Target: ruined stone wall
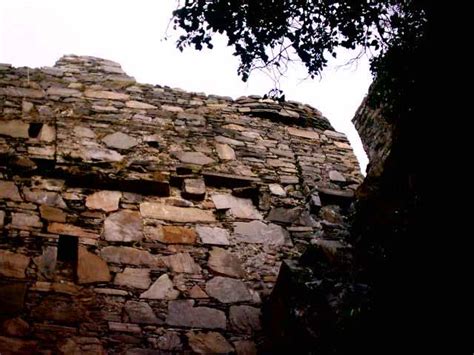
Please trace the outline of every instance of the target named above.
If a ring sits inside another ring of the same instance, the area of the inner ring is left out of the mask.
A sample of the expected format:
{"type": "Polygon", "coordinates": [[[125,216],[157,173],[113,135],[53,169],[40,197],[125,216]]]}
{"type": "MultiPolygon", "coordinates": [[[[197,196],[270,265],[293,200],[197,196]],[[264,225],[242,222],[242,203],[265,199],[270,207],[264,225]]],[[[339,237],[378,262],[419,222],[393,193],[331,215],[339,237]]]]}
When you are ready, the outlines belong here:
{"type": "Polygon", "coordinates": [[[352,121],[361,138],[364,149],[369,159],[369,165],[367,169],[367,173],[370,177],[374,177],[378,176],[382,173],[384,165],[391,151],[393,135],[393,127],[382,116],[381,109],[374,109],[368,106],[367,102],[367,98],[365,98],[359,107],[352,121]]]}
{"type": "Polygon", "coordinates": [[[308,245],[340,236],[330,232],[346,228],[345,219],[336,201],[350,199],[362,179],[356,159],[344,135],[334,131],[327,120],[314,108],[295,102],[279,103],[254,96],[232,99],[137,83],[114,62],[91,57],[64,56],[52,68],[32,69],[0,65],[0,343],[0,352],[107,353],[145,354],[152,351],[236,352],[240,354],[253,353],[262,341],[260,305],[272,291],[282,260],[298,258],[308,245]]]}

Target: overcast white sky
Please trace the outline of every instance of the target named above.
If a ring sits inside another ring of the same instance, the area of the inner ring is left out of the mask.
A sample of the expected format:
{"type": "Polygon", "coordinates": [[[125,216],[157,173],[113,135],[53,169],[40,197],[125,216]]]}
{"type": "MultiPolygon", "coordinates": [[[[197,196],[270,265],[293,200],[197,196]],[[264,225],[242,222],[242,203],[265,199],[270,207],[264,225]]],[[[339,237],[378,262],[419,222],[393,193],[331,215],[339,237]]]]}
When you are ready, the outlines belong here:
{"type": "MultiPolygon", "coordinates": [[[[52,0],[0,0],[0,63],[10,63],[17,67],[22,66],[36,67],[51,66],[64,54],[90,55],[113,60],[120,63],[125,71],[140,82],[178,87],[187,90],[234,97],[253,94],[263,95],[272,88],[272,81],[262,73],[254,73],[246,84],[236,74],[238,62],[231,49],[225,46],[225,39],[216,40],[214,50],[197,51],[189,49],[179,53],[172,38],[177,36],[171,29],[167,33],[172,37],[167,41],[163,41],[172,11],[176,5],[176,0],[82,0],[78,1],[52,0]]],[[[337,62],[333,62],[320,79],[304,80],[306,73],[303,67],[292,67],[280,84],[287,98],[309,104],[319,109],[330,121],[336,130],[347,133],[364,173],[367,160],[358,136],[351,122],[354,113],[366,93],[371,81],[367,58],[361,58],[356,66],[338,68],[355,54],[341,51],[337,62]]]]}

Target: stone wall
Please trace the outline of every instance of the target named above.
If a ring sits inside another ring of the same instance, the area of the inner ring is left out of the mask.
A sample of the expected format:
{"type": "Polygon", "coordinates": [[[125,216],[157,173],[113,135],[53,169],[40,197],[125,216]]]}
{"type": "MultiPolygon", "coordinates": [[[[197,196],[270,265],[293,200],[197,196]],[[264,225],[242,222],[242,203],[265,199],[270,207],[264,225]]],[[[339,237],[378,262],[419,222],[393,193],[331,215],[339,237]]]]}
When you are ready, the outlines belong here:
{"type": "Polygon", "coordinates": [[[330,231],[346,229],[346,220],[338,202],[350,200],[362,179],[357,162],[345,136],[335,131],[318,110],[297,102],[280,103],[253,96],[233,99],[138,83],[113,62],[91,57],[64,56],[52,68],[30,69],[0,65],[0,293],[0,352],[109,353],[146,354],[154,351],[238,353],[253,353],[262,342],[260,307],[274,286],[282,260],[298,258],[310,244],[343,237],[330,231]]]}

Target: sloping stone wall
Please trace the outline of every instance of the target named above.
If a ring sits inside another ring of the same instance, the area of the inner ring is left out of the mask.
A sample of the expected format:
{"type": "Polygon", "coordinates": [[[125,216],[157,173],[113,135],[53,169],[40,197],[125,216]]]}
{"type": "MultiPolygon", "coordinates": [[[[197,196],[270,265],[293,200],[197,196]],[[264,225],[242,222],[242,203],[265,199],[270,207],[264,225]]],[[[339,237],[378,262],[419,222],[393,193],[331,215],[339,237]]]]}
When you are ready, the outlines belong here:
{"type": "Polygon", "coordinates": [[[350,199],[362,179],[357,162],[345,136],[335,131],[318,110],[296,102],[279,103],[254,96],[233,99],[137,83],[114,62],[91,57],[64,56],[52,68],[32,69],[0,65],[0,293],[0,352],[109,353],[143,354],[152,351],[184,351],[245,354],[254,352],[261,340],[260,306],[273,289],[282,259],[297,259],[308,245],[317,243],[324,237],[339,238],[329,231],[347,228],[337,201],[350,199]]]}

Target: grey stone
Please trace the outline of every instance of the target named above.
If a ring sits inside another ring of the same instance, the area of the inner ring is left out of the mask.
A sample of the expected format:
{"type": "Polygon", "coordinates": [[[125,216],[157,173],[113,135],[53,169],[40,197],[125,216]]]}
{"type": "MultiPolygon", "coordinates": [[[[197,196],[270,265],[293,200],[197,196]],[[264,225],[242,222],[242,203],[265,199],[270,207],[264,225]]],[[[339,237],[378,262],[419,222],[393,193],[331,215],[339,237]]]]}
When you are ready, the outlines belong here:
{"type": "Polygon", "coordinates": [[[7,199],[15,201],[22,201],[22,199],[19,193],[19,191],[17,187],[14,182],[10,181],[0,181],[0,199],[7,199]]]}
{"type": "Polygon", "coordinates": [[[105,136],[102,140],[108,147],[118,149],[122,149],[124,150],[129,149],[139,144],[138,140],[128,135],[121,132],[115,132],[115,133],[105,136]]]}
{"type": "Polygon", "coordinates": [[[5,88],[0,88],[0,95],[3,96],[21,97],[30,98],[40,99],[45,97],[45,92],[42,90],[32,89],[28,88],[12,87],[3,87],[5,88]]]}
{"type": "Polygon", "coordinates": [[[167,274],[163,274],[155,281],[149,289],[140,295],[140,298],[151,299],[160,299],[171,300],[176,299],[179,295],[179,291],[174,289],[172,282],[167,274]]]}
{"type": "Polygon", "coordinates": [[[213,195],[212,199],[217,209],[230,209],[231,214],[236,218],[249,219],[263,219],[263,218],[259,211],[255,207],[250,199],[239,198],[229,194],[219,194],[217,195],[213,195]]]}
{"type": "Polygon", "coordinates": [[[126,107],[134,109],[156,109],[157,107],[153,105],[142,102],[136,101],[127,101],[126,103],[126,107]]]}
{"type": "Polygon", "coordinates": [[[103,190],[105,191],[100,191],[92,194],[92,195],[87,196],[86,201],[86,205],[89,209],[93,209],[102,210],[106,212],[110,212],[115,211],[119,209],[119,203],[122,193],[118,191],[111,191],[103,190]]]}
{"type": "Polygon", "coordinates": [[[177,326],[210,329],[226,329],[226,317],[223,311],[207,307],[193,307],[194,303],[194,300],[177,300],[168,302],[168,315],[166,321],[167,324],[173,326],[177,326]]]}
{"type": "Polygon", "coordinates": [[[236,155],[235,152],[229,145],[220,143],[216,143],[216,150],[218,155],[221,160],[234,160],[236,159],[236,155]]]}
{"type": "Polygon", "coordinates": [[[14,212],[11,214],[12,218],[11,226],[14,228],[23,229],[36,228],[40,228],[44,225],[43,224],[40,220],[40,219],[37,215],[26,213],[20,213],[14,212]]]}
{"type": "Polygon", "coordinates": [[[129,318],[131,323],[145,324],[158,325],[163,324],[163,321],[157,318],[150,305],[144,302],[128,301],[125,304],[124,308],[129,318]]]}
{"type": "Polygon", "coordinates": [[[239,333],[252,334],[261,330],[261,325],[260,320],[261,314],[260,309],[254,307],[243,305],[237,306],[231,306],[229,313],[229,318],[232,330],[239,333]]]}
{"type": "Polygon", "coordinates": [[[57,260],[57,247],[47,246],[44,250],[42,255],[37,257],[33,258],[33,261],[36,265],[38,269],[39,274],[45,278],[49,280],[54,276],[57,260]]]}
{"type": "Polygon", "coordinates": [[[279,222],[289,224],[294,223],[298,218],[302,211],[303,210],[299,207],[291,208],[291,209],[280,207],[275,207],[277,208],[272,208],[266,219],[269,221],[275,222],[279,222]]]}
{"type": "Polygon", "coordinates": [[[233,348],[221,334],[216,332],[210,332],[206,333],[189,331],[186,335],[188,339],[189,346],[190,346],[194,353],[203,354],[227,354],[233,352],[233,348]]]}
{"type": "Polygon", "coordinates": [[[101,256],[107,261],[111,263],[122,264],[126,264],[140,266],[144,266],[155,267],[159,264],[158,259],[147,251],[134,248],[130,247],[121,247],[109,246],[101,249],[101,256]]]}
{"type": "Polygon", "coordinates": [[[344,176],[339,172],[335,170],[331,170],[333,171],[329,171],[329,179],[334,182],[346,182],[346,180],[344,176]]]}
{"type": "Polygon", "coordinates": [[[163,220],[177,222],[187,222],[191,223],[196,222],[214,222],[215,218],[212,211],[207,211],[195,208],[186,208],[178,207],[167,205],[160,203],[145,202],[140,204],[140,211],[143,217],[153,218],[163,220]]]}
{"type": "Polygon", "coordinates": [[[205,183],[203,179],[184,179],[183,184],[183,197],[188,199],[195,200],[203,200],[205,196],[206,192],[206,188],[205,183]]]}
{"type": "Polygon", "coordinates": [[[275,224],[266,224],[262,222],[258,221],[254,221],[250,222],[234,222],[234,231],[237,239],[242,242],[249,243],[260,243],[267,244],[280,245],[284,244],[289,238],[288,232],[281,227],[275,224]]]}
{"type": "Polygon", "coordinates": [[[150,269],[137,269],[126,267],[122,273],[118,273],[115,277],[114,282],[115,285],[124,286],[141,289],[148,289],[151,283],[150,274],[150,269]]]}
{"type": "Polygon", "coordinates": [[[269,188],[271,193],[276,196],[284,197],[286,196],[286,192],[285,191],[282,187],[281,185],[277,184],[269,184],[269,188]]]}
{"type": "Polygon", "coordinates": [[[73,130],[74,134],[79,137],[86,138],[96,139],[96,134],[90,128],[79,126],[75,126],[73,130]]]}
{"type": "Polygon", "coordinates": [[[229,238],[229,234],[227,230],[222,228],[216,227],[196,226],[196,230],[203,244],[220,245],[230,245],[228,238],[229,238]]]}
{"type": "Polygon", "coordinates": [[[124,156],[113,150],[103,148],[94,146],[81,146],[80,151],[76,153],[72,151],[71,156],[74,157],[81,158],[85,160],[94,161],[119,162],[123,160],[124,156]]]}
{"type": "Polygon", "coordinates": [[[213,248],[210,252],[208,267],[215,273],[223,275],[237,278],[241,278],[245,276],[245,272],[241,265],[240,261],[237,256],[234,255],[224,249],[220,248],[213,248]]]}
{"type": "Polygon", "coordinates": [[[251,301],[252,297],[249,291],[243,282],[235,279],[218,276],[212,279],[206,283],[206,291],[208,295],[214,298],[223,303],[231,303],[251,301]]]}
{"type": "Polygon", "coordinates": [[[216,142],[224,144],[227,144],[237,146],[244,146],[245,144],[244,142],[226,137],[222,136],[216,136],[215,138],[216,142]]]}
{"type": "Polygon", "coordinates": [[[167,111],[176,113],[185,111],[183,109],[183,108],[175,106],[167,105],[161,105],[161,109],[167,111]]]}
{"type": "Polygon", "coordinates": [[[194,259],[190,255],[189,253],[178,253],[166,257],[162,257],[163,262],[174,272],[181,273],[187,273],[196,274],[201,272],[201,269],[199,265],[195,263],[194,259]]]}
{"type": "Polygon", "coordinates": [[[60,87],[51,87],[47,89],[47,94],[51,96],[70,97],[81,97],[82,93],[76,89],[72,89],[60,87]]]}
{"type": "Polygon", "coordinates": [[[109,241],[120,241],[124,242],[135,241],[140,241],[143,237],[141,216],[139,212],[130,210],[122,210],[112,214],[105,219],[104,226],[104,238],[109,241]]]}
{"type": "Polygon", "coordinates": [[[31,190],[28,188],[24,188],[23,191],[26,201],[33,202],[39,204],[50,206],[50,207],[67,208],[66,204],[60,194],[56,192],[37,190],[31,190]]]}
{"type": "Polygon", "coordinates": [[[184,163],[198,165],[208,165],[214,163],[215,163],[215,161],[204,154],[200,152],[190,152],[179,151],[175,152],[172,152],[171,155],[175,157],[179,160],[184,163]]]}

